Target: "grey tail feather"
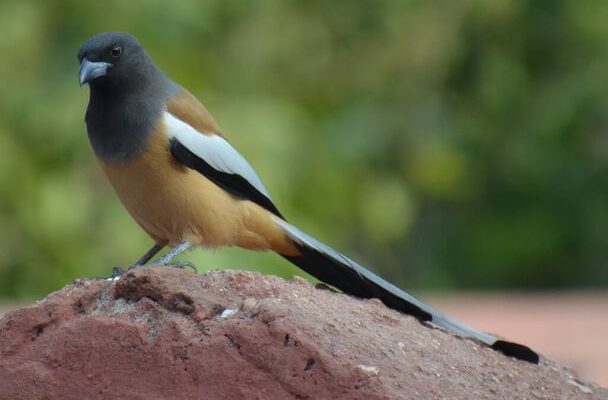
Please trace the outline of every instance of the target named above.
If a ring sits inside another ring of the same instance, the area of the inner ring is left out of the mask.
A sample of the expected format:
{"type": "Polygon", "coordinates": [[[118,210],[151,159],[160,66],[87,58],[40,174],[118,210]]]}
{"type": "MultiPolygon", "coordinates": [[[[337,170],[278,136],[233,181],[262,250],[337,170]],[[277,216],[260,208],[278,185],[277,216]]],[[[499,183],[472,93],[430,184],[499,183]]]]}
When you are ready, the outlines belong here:
{"type": "Polygon", "coordinates": [[[540,356],[527,346],[502,340],[492,335],[472,329],[445,315],[371,272],[357,263],[312,237],[306,234],[282,219],[274,216],[274,220],[294,242],[300,251],[300,256],[282,256],[289,261],[320,280],[337,288],[345,293],[363,298],[378,298],[387,306],[398,311],[412,315],[421,321],[427,321],[460,335],[478,340],[506,355],[537,364],[540,356]]]}

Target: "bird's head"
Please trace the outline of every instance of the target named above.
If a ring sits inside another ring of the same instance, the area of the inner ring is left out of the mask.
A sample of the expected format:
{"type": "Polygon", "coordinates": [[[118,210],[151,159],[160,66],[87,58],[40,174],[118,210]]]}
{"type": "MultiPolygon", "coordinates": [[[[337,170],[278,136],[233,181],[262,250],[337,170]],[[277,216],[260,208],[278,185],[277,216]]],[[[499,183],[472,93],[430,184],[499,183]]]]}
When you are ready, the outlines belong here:
{"type": "Polygon", "coordinates": [[[144,49],[132,34],[121,32],[109,32],[98,34],[89,39],[80,47],[77,56],[80,63],[79,80],[80,85],[87,83],[93,88],[95,86],[111,88],[115,88],[127,85],[142,84],[141,79],[146,76],[153,67],[153,63],[144,49]]]}

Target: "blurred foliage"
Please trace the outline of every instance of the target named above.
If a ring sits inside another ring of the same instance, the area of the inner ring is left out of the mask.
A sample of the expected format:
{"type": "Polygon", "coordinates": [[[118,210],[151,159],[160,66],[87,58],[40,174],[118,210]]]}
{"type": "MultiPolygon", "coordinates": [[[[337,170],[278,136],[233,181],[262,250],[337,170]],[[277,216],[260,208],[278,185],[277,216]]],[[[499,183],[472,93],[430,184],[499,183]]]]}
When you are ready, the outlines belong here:
{"type": "MultiPolygon", "coordinates": [[[[39,296],[77,277],[109,274],[112,265],[129,265],[152,244],[123,209],[97,165],[87,140],[83,119],[89,89],[78,87],[76,51],[82,42],[99,31],[126,30],[138,36],[160,67],[200,98],[214,114],[228,136],[255,167],[285,215],[297,225],[406,288],[419,286],[480,288],[599,287],[608,285],[608,2],[598,1],[423,1],[405,0],[343,1],[250,0],[236,1],[23,1],[0,1],[0,246],[0,297],[39,296]]],[[[217,252],[199,250],[185,256],[204,268],[255,268],[285,276],[300,273],[277,256],[230,249],[217,252]]]]}

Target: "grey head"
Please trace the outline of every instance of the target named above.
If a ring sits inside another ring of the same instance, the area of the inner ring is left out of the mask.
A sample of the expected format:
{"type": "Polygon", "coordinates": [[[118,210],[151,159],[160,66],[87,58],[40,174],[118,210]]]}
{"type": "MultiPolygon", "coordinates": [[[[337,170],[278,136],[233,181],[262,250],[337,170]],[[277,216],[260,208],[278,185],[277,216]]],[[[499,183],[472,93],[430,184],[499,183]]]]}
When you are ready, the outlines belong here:
{"type": "Polygon", "coordinates": [[[157,68],[143,47],[133,35],[123,32],[109,32],[95,35],[84,43],[80,48],[77,56],[80,63],[79,79],[80,85],[87,83],[90,87],[90,98],[85,118],[89,138],[96,155],[104,161],[110,163],[124,162],[140,154],[144,149],[151,135],[158,124],[168,98],[180,90],[179,86],[166,77],[164,73],[157,68]]]}

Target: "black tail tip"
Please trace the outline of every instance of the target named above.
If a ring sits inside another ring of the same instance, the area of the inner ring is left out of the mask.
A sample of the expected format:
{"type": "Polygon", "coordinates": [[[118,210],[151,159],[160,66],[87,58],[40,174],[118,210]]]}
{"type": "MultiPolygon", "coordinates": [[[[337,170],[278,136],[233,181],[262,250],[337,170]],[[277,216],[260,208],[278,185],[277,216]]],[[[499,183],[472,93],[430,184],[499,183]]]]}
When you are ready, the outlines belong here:
{"type": "Polygon", "coordinates": [[[535,364],[539,364],[539,355],[531,349],[529,347],[519,344],[502,340],[498,340],[492,344],[492,348],[499,351],[508,356],[512,357],[529,362],[535,364]]]}

